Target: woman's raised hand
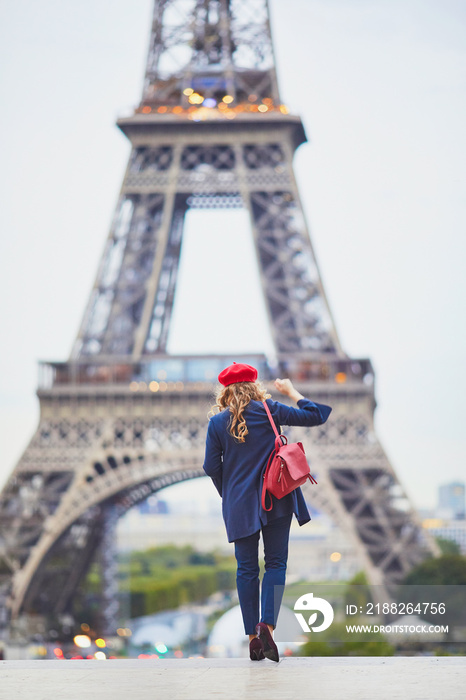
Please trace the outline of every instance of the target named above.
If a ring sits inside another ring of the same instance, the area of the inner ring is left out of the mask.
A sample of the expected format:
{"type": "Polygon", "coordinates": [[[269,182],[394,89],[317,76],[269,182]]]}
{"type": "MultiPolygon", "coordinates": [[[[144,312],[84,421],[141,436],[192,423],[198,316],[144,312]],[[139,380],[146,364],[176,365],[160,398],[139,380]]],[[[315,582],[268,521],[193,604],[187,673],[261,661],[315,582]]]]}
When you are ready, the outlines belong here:
{"type": "Polygon", "coordinates": [[[292,383],[290,379],[283,379],[277,378],[274,383],[276,388],[281,394],[286,395],[290,395],[294,388],[292,383]]]}
{"type": "Polygon", "coordinates": [[[280,393],[284,395],[288,396],[296,402],[305,397],[297,391],[294,387],[290,379],[283,379],[277,378],[274,383],[275,386],[280,393]]]}

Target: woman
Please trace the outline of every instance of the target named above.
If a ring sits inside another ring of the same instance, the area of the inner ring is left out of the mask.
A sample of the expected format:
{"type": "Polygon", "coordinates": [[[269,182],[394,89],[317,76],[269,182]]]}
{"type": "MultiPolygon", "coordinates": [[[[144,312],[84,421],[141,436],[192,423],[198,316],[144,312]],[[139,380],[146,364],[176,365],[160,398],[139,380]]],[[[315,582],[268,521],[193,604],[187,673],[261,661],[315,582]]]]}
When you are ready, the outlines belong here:
{"type": "Polygon", "coordinates": [[[274,448],[275,434],[262,402],[266,401],[279,432],[281,425],[308,426],[320,425],[326,421],[332,409],[327,406],[310,401],[296,390],[289,379],[275,379],[275,386],[280,393],[287,396],[297,403],[298,409],[273,401],[257,381],[257,370],[249,365],[234,363],[219,374],[218,379],[222,386],[217,394],[217,400],[212,412],[217,411],[210,419],[207,432],[204,470],[212,479],[222,499],[222,510],[229,542],[234,542],[237,565],[237,587],[245,632],[250,638],[250,660],[271,659],[278,662],[279,656],[273,637],[284,588],[288,551],[289,531],[293,512],[301,526],[311,519],[300,488],[280,499],[271,496],[273,505],[271,511],[265,511],[260,503],[263,477],[269,456],[274,448]],[[262,583],[261,598],[261,615],[259,621],[259,577],[258,544],[261,530],[264,544],[265,572],[262,583]]]}

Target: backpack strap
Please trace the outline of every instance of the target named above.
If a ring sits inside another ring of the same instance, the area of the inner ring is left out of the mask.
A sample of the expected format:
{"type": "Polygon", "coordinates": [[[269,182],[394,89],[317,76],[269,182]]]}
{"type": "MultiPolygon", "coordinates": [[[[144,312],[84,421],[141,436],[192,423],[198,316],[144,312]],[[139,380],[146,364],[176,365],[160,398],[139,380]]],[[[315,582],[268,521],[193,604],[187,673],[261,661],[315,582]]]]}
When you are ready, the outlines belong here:
{"type": "Polygon", "coordinates": [[[273,503],[271,495],[269,494],[270,503],[270,507],[266,507],[266,498],[267,494],[266,483],[266,476],[273,458],[275,456],[276,450],[274,449],[271,454],[269,458],[265,472],[263,478],[261,501],[262,508],[266,511],[270,511],[273,507],[273,503]]]}
{"type": "Polygon", "coordinates": [[[283,434],[278,432],[276,425],[273,419],[269,408],[265,400],[263,404],[276,437],[275,442],[275,449],[278,450],[282,445],[287,444],[287,437],[283,434]]]}
{"type": "Polygon", "coordinates": [[[270,422],[277,438],[279,437],[279,434],[275,423],[272,418],[270,410],[265,400],[262,403],[265,409],[270,422]]]}
{"type": "Polygon", "coordinates": [[[265,409],[270,422],[274,431],[276,438],[275,443],[275,447],[270,456],[267,464],[263,479],[262,494],[261,500],[262,506],[264,510],[269,511],[272,509],[273,503],[270,495],[269,494],[270,502],[270,507],[266,507],[266,498],[267,492],[265,484],[266,476],[269,469],[272,461],[278,449],[283,442],[282,437],[286,442],[286,437],[278,432],[275,422],[274,422],[269,408],[266,401],[262,401],[263,405],[265,409]]]}

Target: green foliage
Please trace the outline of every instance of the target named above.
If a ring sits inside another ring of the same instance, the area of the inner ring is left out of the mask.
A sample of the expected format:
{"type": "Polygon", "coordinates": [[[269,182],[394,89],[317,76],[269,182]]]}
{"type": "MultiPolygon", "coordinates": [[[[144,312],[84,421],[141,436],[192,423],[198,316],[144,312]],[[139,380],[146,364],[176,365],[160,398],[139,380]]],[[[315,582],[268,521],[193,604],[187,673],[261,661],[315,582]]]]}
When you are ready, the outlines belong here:
{"type": "Polygon", "coordinates": [[[436,558],[430,557],[426,559],[408,573],[402,584],[413,585],[462,585],[466,584],[466,557],[461,555],[449,554],[436,558]]]}
{"type": "MultiPolygon", "coordinates": [[[[141,616],[169,609],[175,609],[184,604],[203,600],[216,591],[226,591],[235,588],[236,574],[236,563],[234,557],[227,557],[214,553],[199,553],[190,546],[178,547],[169,545],[144,551],[125,553],[119,556],[118,578],[119,582],[119,595],[127,605],[129,594],[129,613],[131,617],[141,616]]],[[[90,568],[81,593],[89,600],[100,591],[101,582],[98,564],[94,563],[90,568]]]]}
{"type": "Polygon", "coordinates": [[[365,609],[367,603],[372,601],[372,597],[371,595],[367,577],[365,572],[362,570],[356,573],[347,583],[344,596],[344,602],[345,606],[350,604],[355,605],[360,609],[361,608],[365,609]]]}
{"type": "Polygon", "coordinates": [[[130,613],[131,617],[146,615],[169,609],[175,609],[186,603],[203,600],[213,593],[220,590],[229,590],[235,587],[235,568],[228,564],[223,564],[215,567],[203,566],[181,567],[173,571],[167,570],[163,580],[156,580],[140,577],[129,580],[126,589],[130,594],[130,613]]]}
{"type": "Polygon", "coordinates": [[[216,565],[216,560],[214,553],[209,553],[193,552],[189,557],[188,561],[190,565],[216,565]]]}
{"type": "Polygon", "coordinates": [[[128,577],[145,576],[155,577],[160,576],[165,577],[167,569],[175,570],[181,567],[187,567],[199,565],[215,566],[226,558],[212,552],[206,553],[196,551],[192,546],[177,547],[172,544],[143,551],[138,551],[121,554],[119,558],[119,579],[123,580],[128,577]]]}
{"type": "Polygon", "coordinates": [[[99,594],[101,587],[101,581],[100,568],[98,562],[93,562],[90,567],[87,574],[84,587],[88,593],[95,594],[99,594]]]}
{"type": "Polygon", "coordinates": [[[440,548],[443,555],[454,554],[461,555],[461,550],[459,545],[456,541],[439,537],[435,537],[436,540],[440,548]]]}
{"type": "MultiPolygon", "coordinates": [[[[335,623],[334,621],[329,629],[319,633],[318,640],[316,635],[309,640],[300,650],[300,656],[393,656],[395,650],[393,646],[387,642],[381,633],[359,633],[352,638],[345,641],[339,641],[345,639],[348,635],[346,628],[346,622],[335,623]]],[[[357,620],[354,624],[358,624],[357,620]]]]}
{"type": "Polygon", "coordinates": [[[368,581],[366,573],[364,570],[360,570],[362,571],[357,572],[347,583],[349,586],[354,585],[368,585],[368,581]]]}

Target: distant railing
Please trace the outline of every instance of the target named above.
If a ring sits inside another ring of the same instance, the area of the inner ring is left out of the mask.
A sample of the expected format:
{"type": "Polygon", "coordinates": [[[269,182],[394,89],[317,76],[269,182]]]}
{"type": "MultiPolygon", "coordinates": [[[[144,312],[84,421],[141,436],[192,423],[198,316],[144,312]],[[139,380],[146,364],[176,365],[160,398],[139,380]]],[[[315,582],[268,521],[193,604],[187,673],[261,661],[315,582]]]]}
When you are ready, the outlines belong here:
{"type": "Polygon", "coordinates": [[[41,362],[39,368],[39,389],[48,389],[54,386],[70,384],[75,385],[126,384],[135,391],[137,384],[141,389],[145,383],[148,387],[152,382],[152,390],[159,384],[163,387],[167,384],[177,383],[179,389],[181,384],[202,383],[213,383],[222,369],[235,361],[250,364],[256,367],[262,379],[271,379],[270,369],[264,355],[206,356],[170,356],[149,357],[134,363],[126,361],[126,358],[92,358],[66,362],[41,362]]]}
{"type": "Polygon", "coordinates": [[[278,376],[290,378],[297,383],[316,382],[343,384],[349,382],[373,385],[373,370],[369,359],[359,360],[330,358],[307,359],[300,356],[280,358],[275,362],[270,361],[263,355],[251,355],[179,356],[170,355],[149,357],[135,363],[127,362],[125,358],[92,358],[66,362],[39,362],[39,391],[67,385],[127,385],[130,390],[135,391],[143,390],[160,391],[169,390],[182,391],[186,385],[216,383],[218,375],[222,369],[234,362],[242,362],[252,365],[258,369],[259,378],[265,382],[273,380],[278,376]]]}
{"type": "Polygon", "coordinates": [[[342,384],[349,382],[360,382],[370,386],[374,384],[374,372],[370,359],[356,359],[331,357],[327,359],[322,357],[315,359],[294,355],[290,357],[281,357],[279,364],[282,377],[288,377],[297,383],[304,382],[328,382],[342,384]]]}

